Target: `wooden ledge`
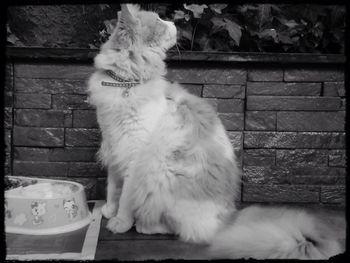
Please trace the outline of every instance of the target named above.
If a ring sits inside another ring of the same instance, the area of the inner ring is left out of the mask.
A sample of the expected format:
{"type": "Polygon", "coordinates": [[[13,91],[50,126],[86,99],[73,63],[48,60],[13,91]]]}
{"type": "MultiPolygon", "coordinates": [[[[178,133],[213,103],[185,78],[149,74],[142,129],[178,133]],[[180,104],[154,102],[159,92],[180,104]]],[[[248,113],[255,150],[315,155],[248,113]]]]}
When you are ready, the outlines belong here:
{"type": "MultiPolygon", "coordinates": [[[[323,64],[341,64],[345,63],[345,56],[342,54],[322,54],[300,53],[269,53],[247,52],[212,52],[190,51],[181,51],[181,53],[174,51],[170,51],[167,55],[167,61],[172,62],[191,61],[204,62],[208,61],[210,62],[261,63],[277,63],[288,64],[292,63],[323,64]]],[[[6,47],[6,55],[8,59],[47,59],[62,60],[81,61],[92,62],[92,59],[96,56],[98,49],[65,48],[54,48],[32,47],[6,47]]]]}

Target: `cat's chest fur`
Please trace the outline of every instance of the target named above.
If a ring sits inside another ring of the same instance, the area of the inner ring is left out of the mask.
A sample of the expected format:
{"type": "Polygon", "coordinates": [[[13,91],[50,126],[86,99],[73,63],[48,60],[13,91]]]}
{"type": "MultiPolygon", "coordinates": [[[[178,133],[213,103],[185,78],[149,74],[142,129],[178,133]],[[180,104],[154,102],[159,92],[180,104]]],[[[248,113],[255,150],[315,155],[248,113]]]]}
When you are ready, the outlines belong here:
{"type": "Polygon", "coordinates": [[[161,118],[167,110],[167,102],[162,87],[167,83],[162,80],[154,81],[132,88],[128,97],[124,97],[122,94],[124,90],[122,88],[104,87],[100,87],[100,77],[93,82],[90,81],[90,102],[96,106],[97,118],[99,124],[102,132],[102,153],[107,160],[116,160],[126,165],[131,165],[140,149],[148,142],[151,135],[161,118]]]}

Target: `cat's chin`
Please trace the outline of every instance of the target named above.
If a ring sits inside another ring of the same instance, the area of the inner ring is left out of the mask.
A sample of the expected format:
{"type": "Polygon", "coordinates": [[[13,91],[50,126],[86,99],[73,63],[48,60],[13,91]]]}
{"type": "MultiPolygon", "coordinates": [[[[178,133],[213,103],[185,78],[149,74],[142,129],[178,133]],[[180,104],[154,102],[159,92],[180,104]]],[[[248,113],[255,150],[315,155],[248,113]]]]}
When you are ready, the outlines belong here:
{"type": "Polygon", "coordinates": [[[113,65],[115,64],[115,61],[117,57],[120,58],[123,56],[123,52],[126,60],[127,58],[127,56],[125,52],[123,51],[118,51],[118,52],[112,49],[103,49],[94,59],[94,65],[97,69],[101,69],[112,70],[114,69],[113,65]]]}

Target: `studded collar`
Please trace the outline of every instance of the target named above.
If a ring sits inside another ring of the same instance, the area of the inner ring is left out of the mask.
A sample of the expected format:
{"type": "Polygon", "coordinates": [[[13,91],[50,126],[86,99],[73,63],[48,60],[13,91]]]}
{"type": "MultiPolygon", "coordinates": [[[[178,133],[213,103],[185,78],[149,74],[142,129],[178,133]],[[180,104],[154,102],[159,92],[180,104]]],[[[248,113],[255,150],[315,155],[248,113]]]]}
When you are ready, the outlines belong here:
{"type": "Polygon", "coordinates": [[[105,73],[111,78],[118,82],[112,82],[102,81],[101,84],[103,86],[108,86],[124,88],[126,89],[122,92],[123,97],[128,97],[130,88],[134,87],[141,83],[137,80],[125,80],[116,75],[116,74],[114,71],[110,70],[106,70],[105,73]]]}

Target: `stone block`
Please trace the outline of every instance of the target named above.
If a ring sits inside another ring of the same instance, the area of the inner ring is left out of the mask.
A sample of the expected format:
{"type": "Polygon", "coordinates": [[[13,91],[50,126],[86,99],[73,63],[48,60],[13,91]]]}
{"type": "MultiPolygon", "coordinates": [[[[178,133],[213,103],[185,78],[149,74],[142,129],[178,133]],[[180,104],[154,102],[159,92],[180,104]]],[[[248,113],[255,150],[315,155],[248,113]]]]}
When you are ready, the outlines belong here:
{"type": "Polygon", "coordinates": [[[99,130],[97,129],[72,128],[68,128],[66,129],[65,138],[65,146],[69,146],[74,147],[78,146],[83,147],[97,147],[100,145],[101,135],[99,130]]]}
{"type": "Polygon", "coordinates": [[[276,112],[262,111],[246,111],[245,130],[269,130],[273,131],[276,130],[276,112]]]}
{"type": "Polygon", "coordinates": [[[341,131],[345,131],[345,111],[340,111],[338,112],[277,112],[277,130],[280,131],[341,131]]]}
{"type": "Polygon", "coordinates": [[[287,81],[297,81],[318,82],[325,82],[340,81],[344,81],[344,74],[343,70],[333,69],[309,68],[311,69],[285,69],[284,76],[284,80],[287,81]]]}
{"type": "Polygon", "coordinates": [[[230,130],[228,131],[235,130],[243,130],[244,126],[244,117],[243,113],[219,113],[218,115],[222,122],[226,130],[230,130]]]}
{"type": "Polygon", "coordinates": [[[64,128],[46,128],[28,127],[24,127],[14,126],[13,134],[13,144],[16,146],[30,146],[53,147],[60,147],[64,146],[64,128]]]}
{"type": "Polygon", "coordinates": [[[16,93],[15,98],[15,102],[14,104],[15,108],[22,108],[41,109],[47,109],[51,108],[51,95],[49,94],[32,94],[20,93],[16,93]]]}
{"type": "Polygon", "coordinates": [[[306,83],[298,82],[294,83],[276,82],[247,82],[247,95],[263,95],[286,96],[320,96],[321,92],[322,84],[320,83],[306,83]]]}
{"type": "Polygon", "coordinates": [[[261,132],[246,131],[244,134],[244,147],[247,148],[312,148],[320,148],[326,149],[330,148],[334,149],[341,148],[345,148],[345,133],[340,133],[304,132],[261,132]]]}
{"type": "Polygon", "coordinates": [[[242,98],[242,100],[245,96],[245,90],[243,85],[204,85],[203,92],[203,97],[214,98],[242,98]]]}
{"type": "Polygon", "coordinates": [[[15,124],[21,126],[49,127],[57,128],[64,127],[72,127],[72,118],[71,111],[55,110],[43,110],[21,109],[17,109],[15,112],[15,124]]]}
{"type": "Polygon", "coordinates": [[[80,128],[97,128],[99,127],[97,121],[96,111],[94,110],[74,110],[73,113],[73,127],[80,128]]]}
{"type": "Polygon", "coordinates": [[[341,102],[340,98],[330,97],[307,97],[285,96],[247,96],[247,110],[258,110],[275,111],[273,110],[282,111],[301,111],[299,110],[308,111],[339,111],[341,108],[341,102]]]}
{"type": "Polygon", "coordinates": [[[268,68],[266,69],[250,69],[248,72],[248,81],[282,81],[283,79],[283,71],[282,69],[272,68],[268,68]]]}
{"type": "Polygon", "coordinates": [[[286,203],[319,203],[319,188],[312,186],[283,185],[272,185],[250,184],[243,184],[243,202],[268,202],[277,203],[281,202],[286,203]]]}

